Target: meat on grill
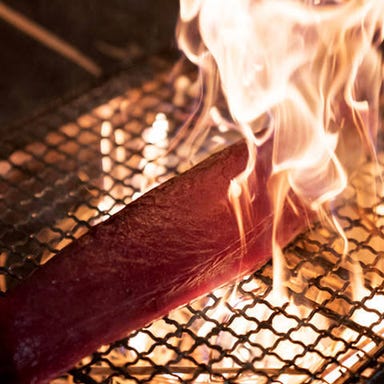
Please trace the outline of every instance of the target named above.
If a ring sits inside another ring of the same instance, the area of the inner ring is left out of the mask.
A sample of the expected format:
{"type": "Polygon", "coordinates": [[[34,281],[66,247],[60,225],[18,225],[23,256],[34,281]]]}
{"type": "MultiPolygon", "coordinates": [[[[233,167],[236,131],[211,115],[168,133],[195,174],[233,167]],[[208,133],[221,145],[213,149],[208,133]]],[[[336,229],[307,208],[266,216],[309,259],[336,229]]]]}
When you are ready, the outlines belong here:
{"type": "MultiPolygon", "coordinates": [[[[185,173],[152,190],[103,223],[96,226],[83,236],[65,248],[0,301],[0,383],[5,384],[44,383],[70,368],[84,356],[93,352],[101,345],[114,341],[164,315],[169,311],[223,284],[262,266],[271,256],[272,213],[266,186],[271,167],[271,144],[260,149],[255,174],[252,226],[247,228],[247,251],[241,255],[238,225],[227,196],[230,180],[245,168],[247,152],[244,142],[239,142],[209,158],[185,173]]],[[[285,210],[280,241],[285,244],[305,225],[305,214],[296,215],[288,205],[285,210]]]]}

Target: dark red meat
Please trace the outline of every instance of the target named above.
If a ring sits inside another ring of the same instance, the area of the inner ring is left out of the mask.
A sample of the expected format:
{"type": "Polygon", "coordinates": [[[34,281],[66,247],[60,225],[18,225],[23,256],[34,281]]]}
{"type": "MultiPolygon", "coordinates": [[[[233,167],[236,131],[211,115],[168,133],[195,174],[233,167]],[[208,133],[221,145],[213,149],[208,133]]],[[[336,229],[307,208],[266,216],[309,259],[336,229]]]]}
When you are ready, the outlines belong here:
{"type": "MultiPolygon", "coordinates": [[[[247,157],[246,146],[241,142],[221,151],[182,175],[160,186],[129,205],[107,221],[95,227],[82,237],[65,248],[0,302],[0,383],[44,383],[74,365],[79,359],[95,350],[101,345],[111,342],[163,315],[169,311],[237,277],[260,267],[270,258],[272,217],[266,185],[270,170],[271,154],[269,145],[260,151],[256,171],[257,187],[255,193],[253,226],[247,232],[248,252],[241,258],[238,228],[233,211],[227,199],[229,181],[244,169],[247,157]]],[[[305,220],[303,215],[295,216],[288,206],[285,212],[285,229],[280,241],[287,242],[302,228],[305,220]]]]}

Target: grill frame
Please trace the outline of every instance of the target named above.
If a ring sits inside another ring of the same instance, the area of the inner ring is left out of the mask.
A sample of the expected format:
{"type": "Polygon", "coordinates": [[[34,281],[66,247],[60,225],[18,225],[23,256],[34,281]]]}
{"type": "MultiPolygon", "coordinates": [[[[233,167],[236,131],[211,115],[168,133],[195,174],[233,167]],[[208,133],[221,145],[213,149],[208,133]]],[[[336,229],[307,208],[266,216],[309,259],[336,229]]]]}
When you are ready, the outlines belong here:
{"type": "MultiPolygon", "coordinates": [[[[166,113],[172,123],[170,134],[175,135],[194,109],[196,102],[190,92],[190,87],[181,87],[180,106],[175,106],[175,80],[180,73],[170,76],[172,64],[168,59],[152,58],[115,77],[88,93],[10,131],[0,144],[0,186],[2,207],[0,245],[2,249],[0,274],[7,277],[7,288],[10,289],[38,266],[42,258],[46,259],[79,236],[93,224],[108,217],[116,206],[128,203],[134,193],[141,193],[143,188],[139,183],[132,183],[132,175],[141,175],[146,164],[140,165],[144,147],[150,145],[142,139],[142,130],[150,127],[157,113],[166,113]],[[101,124],[110,120],[114,129],[125,127],[132,137],[122,145],[129,154],[123,161],[114,158],[117,144],[112,142],[112,148],[107,156],[100,154],[101,124]],[[103,170],[103,157],[112,156],[112,174],[103,170]],[[123,165],[132,172],[127,176],[115,175],[113,170],[123,165]],[[103,211],[98,204],[104,198],[116,200],[103,211]],[[116,186],[121,187],[123,198],[115,198],[111,190],[116,186]],[[79,136],[85,132],[90,135],[89,142],[83,144],[79,136]],[[46,170],[54,179],[45,187],[46,170]],[[137,150],[131,143],[136,140],[141,142],[137,150]],[[121,108],[125,99],[129,101],[129,105],[121,108]],[[74,145],[64,150],[67,141],[74,145]],[[75,161],[67,168],[67,159],[75,161]],[[137,122],[128,129],[127,124],[137,122]],[[52,198],[55,203],[49,208],[52,198]],[[111,187],[105,191],[106,183],[111,187]],[[80,159],[82,150],[85,158],[80,159]]],[[[117,383],[124,379],[133,383],[152,382],[189,382],[202,378],[230,383],[240,382],[249,372],[268,383],[281,382],[281,373],[304,374],[308,377],[302,383],[320,382],[321,367],[319,374],[304,370],[295,361],[281,362],[284,368],[264,369],[258,365],[263,359],[255,359],[252,364],[234,359],[234,368],[227,373],[193,357],[195,349],[204,344],[221,355],[221,359],[232,353],[219,344],[208,345],[208,339],[197,335],[202,326],[189,327],[195,323],[212,323],[213,339],[220,339],[220,333],[231,332],[230,324],[238,317],[240,309],[226,306],[229,315],[222,320],[213,320],[208,316],[213,316],[223,297],[228,300],[233,288],[229,286],[180,309],[185,313],[185,324],[176,324],[172,314],[123,340],[103,348],[90,357],[86,358],[64,378],[58,378],[55,382],[69,382],[70,378],[79,383],[117,383]],[[180,346],[188,335],[193,341],[189,351],[178,350],[168,363],[161,365],[145,353],[137,353],[135,365],[128,360],[123,367],[115,362],[116,353],[123,355],[132,350],[131,341],[140,334],[145,334],[157,343],[174,348],[168,339],[176,337],[180,346]],[[162,338],[152,331],[162,322],[175,327],[174,332],[162,338]],[[173,369],[180,356],[191,362],[191,366],[177,365],[178,373],[173,369]]],[[[297,279],[306,263],[323,273],[308,277],[308,287],[299,292],[296,301],[304,301],[310,288],[330,295],[325,304],[314,304],[306,320],[290,313],[287,307],[273,307],[267,299],[271,291],[271,268],[270,263],[238,284],[237,288],[248,302],[268,307],[272,314],[308,326],[314,311],[330,319],[332,326],[352,329],[361,335],[377,343],[376,353],[353,372],[348,372],[336,383],[375,383],[382,375],[384,361],[381,356],[384,348],[383,338],[372,333],[369,327],[362,326],[351,320],[354,310],[367,310],[363,303],[353,302],[347,293],[346,269],[341,265],[341,255],[337,251],[339,237],[318,226],[315,234],[322,233],[324,243],[307,232],[286,248],[287,257],[291,259],[290,275],[292,279],[297,279]],[[337,296],[322,280],[327,273],[343,285],[337,296]],[[345,301],[347,315],[336,313],[329,305],[335,299],[345,301]],[[257,293],[245,291],[243,287],[256,280],[262,288],[257,293]]],[[[238,137],[232,133],[220,134],[215,127],[196,156],[196,160],[222,145],[220,138],[224,136],[227,144],[238,137]]],[[[166,163],[166,171],[157,182],[185,170],[190,164],[181,152],[171,152],[179,160],[166,163]]],[[[336,216],[351,228],[358,226],[366,229],[366,222],[358,218],[351,220],[346,218],[342,210],[351,205],[349,196],[333,207],[336,216]]],[[[250,319],[258,328],[271,330],[272,322],[250,319]]],[[[374,256],[369,269],[382,277],[382,272],[377,268],[379,255],[374,256]]],[[[245,338],[232,330],[232,337],[238,338],[238,344],[246,344],[252,332],[245,338]]],[[[355,248],[370,249],[370,239],[354,244],[355,248]]],[[[335,337],[341,342],[329,329],[321,329],[318,335],[335,337]]],[[[306,352],[312,352],[313,347],[294,340],[306,352]]],[[[362,210],[368,218],[375,214],[372,207],[362,210]]],[[[384,294],[383,281],[375,289],[380,294],[384,294]]],[[[335,363],[334,357],[324,356],[330,366],[335,363]]],[[[274,347],[264,351],[269,357],[274,355],[274,347]]],[[[277,335],[285,342],[291,335],[277,335]]],[[[353,202],[351,210],[361,210],[353,202]]],[[[158,158],[148,162],[156,163],[158,158]]]]}

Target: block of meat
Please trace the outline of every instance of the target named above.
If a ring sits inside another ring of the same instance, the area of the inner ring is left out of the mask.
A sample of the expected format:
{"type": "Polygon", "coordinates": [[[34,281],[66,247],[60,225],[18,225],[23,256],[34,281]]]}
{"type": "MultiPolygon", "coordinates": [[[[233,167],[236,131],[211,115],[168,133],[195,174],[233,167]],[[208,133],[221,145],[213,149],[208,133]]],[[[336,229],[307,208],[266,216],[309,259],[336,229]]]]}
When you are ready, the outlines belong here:
{"type": "MultiPolygon", "coordinates": [[[[240,142],[212,156],[185,173],[157,187],[129,205],[105,222],[96,226],[78,240],[70,244],[0,301],[0,383],[5,384],[45,383],[71,367],[84,356],[91,353],[101,345],[114,341],[164,315],[173,309],[197,297],[262,266],[271,257],[271,239],[272,215],[266,184],[271,170],[271,144],[260,149],[256,168],[252,226],[246,229],[247,251],[241,256],[239,233],[235,215],[227,197],[229,182],[246,167],[247,151],[244,142],[240,142]]],[[[305,214],[296,215],[287,205],[284,214],[280,242],[287,243],[305,224],[305,214]]]]}

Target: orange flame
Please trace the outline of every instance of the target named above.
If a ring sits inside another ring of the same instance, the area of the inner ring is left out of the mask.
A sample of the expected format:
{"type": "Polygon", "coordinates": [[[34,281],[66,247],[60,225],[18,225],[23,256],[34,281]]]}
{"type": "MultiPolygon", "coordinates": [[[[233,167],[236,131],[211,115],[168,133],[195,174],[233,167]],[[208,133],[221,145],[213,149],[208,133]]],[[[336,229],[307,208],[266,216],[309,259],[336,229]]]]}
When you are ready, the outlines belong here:
{"type": "MultiPolygon", "coordinates": [[[[347,185],[346,169],[354,165],[364,152],[374,157],[374,139],[377,128],[378,95],[381,83],[381,60],[376,46],[383,40],[384,3],[372,0],[330,1],[232,0],[181,0],[180,19],[178,34],[180,46],[191,60],[200,66],[202,70],[211,72],[212,57],[220,75],[222,90],[226,98],[231,115],[248,142],[249,160],[247,168],[231,186],[229,194],[233,202],[234,188],[240,185],[245,189],[245,181],[252,172],[256,161],[256,146],[261,145],[272,135],[274,140],[272,198],[275,209],[275,235],[283,205],[290,189],[316,211],[337,196],[347,185]],[[260,125],[260,117],[269,114],[269,123],[260,125]],[[343,146],[356,152],[351,156],[343,146]]],[[[276,255],[280,248],[275,243],[276,255]]],[[[245,216],[236,212],[237,217],[245,216]]]]}
{"type": "MultiPolygon", "coordinates": [[[[279,306],[288,300],[284,279],[284,261],[278,240],[279,222],[289,192],[293,191],[303,202],[316,211],[341,235],[344,256],[348,254],[348,240],[336,218],[326,213],[330,203],[344,190],[348,183],[348,172],[353,169],[366,157],[376,161],[375,140],[378,129],[378,109],[380,88],[382,84],[381,58],[378,47],[384,38],[384,2],[373,0],[180,0],[180,19],[177,32],[180,47],[191,61],[198,65],[206,82],[205,89],[210,96],[204,105],[202,121],[210,114],[221,124],[227,120],[220,119],[216,76],[217,72],[232,120],[227,126],[241,131],[248,144],[249,158],[246,169],[231,183],[228,194],[237,218],[243,250],[246,250],[244,228],[250,215],[243,200],[252,198],[248,186],[257,158],[257,148],[270,138],[274,140],[273,165],[269,188],[275,214],[273,232],[273,262],[274,292],[272,301],[279,306]]],[[[364,297],[364,282],[359,266],[356,261],[350,269],[355,301],[364,297]]],[[[192,136],[204,135],[204,126],[197,125],[192,136]]]]}
{"type": "Polygon", "coordinates": [[[222,88],[232,116],[250,143],[261,144],[273,133],[275,143],[274,162],[274,174],[286,172],[290,188],[315,208],[337,195],[346,185],[344,166],[336,152],[343,129],[348,130],[350,136],[360,135],[364,144],[373,152],[373,138],[378,126],[374,113],[377,109],[379,89],[381,82],[381,61],[375,45],[383,39],[383,23],[384,3],[376,1],[334,1],[332,5],[323,5],[324,1],[280,1],[224,0],[181,1],[181,20],[178,30],[180,46],[191,60],[204,68],[210,55],[214,58],[220,75],[222,88]],[[257,127],[258,118],[267,113],[272,113],[268,126],[257,127]],[[200,35],[192,28],[198,24],[200,35]]]}

